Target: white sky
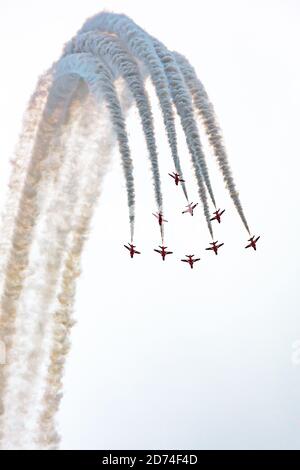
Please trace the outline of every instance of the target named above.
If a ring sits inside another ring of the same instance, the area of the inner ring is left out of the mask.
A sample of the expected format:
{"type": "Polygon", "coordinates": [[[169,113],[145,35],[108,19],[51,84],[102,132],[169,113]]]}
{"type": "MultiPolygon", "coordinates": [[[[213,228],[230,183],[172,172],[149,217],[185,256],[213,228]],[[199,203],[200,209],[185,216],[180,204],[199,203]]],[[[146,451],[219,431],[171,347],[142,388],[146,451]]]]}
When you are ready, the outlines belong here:
{"type": "MultiPolygon", "coordinates": [[[[216,228],[217,239],[225,242],[219,257],[203,250],[210,239],[199,207],[194,218],[180,215],[185,200],[166,175],[173,168],[156,99],[153,95],[165,203],[167,244],[175,253],[163,263],[152,250],[159,241],[159,233],[152,213],[155,208],[145,146],[134,110],[128,122],[133,155],[136,160],[137,202],[136,243],[143,254],[132,261],[122,246],[128,239],[126,196],[117,152],[104,184],[103,193],[93,223],[93,229],[83,257],[83,274],[79,281],[75,315],[78,322],[74,329],[65,378],[65,394],[59,416],[59,427],[63,437],[62,447],[75,449],[106,448],[227,448],[300,448],[300,363],[292,360],[293,348],[300,337],[298,277],[299,273],[299,118],[300,100],[299,29],[300,7],[299,1],[253,0],[148,1],[67,1],[1,0],[0,52],[2,61],[0,84],[1,169],[0,174],[0,199],[3,204],[10,158],[17,139],[23,112],[39,75],[59,56],[64,42],[72,37],[87,17],[104,9],[125,13],[168,46],[185,54],[196,68],[214,103],[223,131],[233,170],[250,227],[261,236],[257,253],[244,249],[247,235],[224,188],[213,158],[208,156],[212,179],[219,206],[226,209],[223,224],[216,228]],[[178,260],[190,251],[202,258],[193,271],[178,260]]],[[[193,200],[197,200],[188,153],[179,129],[181,155],[193,200]]]]}

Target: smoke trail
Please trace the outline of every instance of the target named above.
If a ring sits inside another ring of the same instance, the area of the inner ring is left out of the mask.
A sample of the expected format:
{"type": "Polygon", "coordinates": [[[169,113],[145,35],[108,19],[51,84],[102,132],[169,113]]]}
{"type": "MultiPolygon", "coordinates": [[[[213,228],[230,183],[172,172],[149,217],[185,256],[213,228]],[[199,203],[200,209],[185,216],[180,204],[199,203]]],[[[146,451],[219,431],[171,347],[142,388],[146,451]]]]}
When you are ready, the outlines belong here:
{"type": "Polygon", "coordinates": [[[224,146],[221,131],[217,122],[213,106],[202,83],[197,76],[195,70],[184,56],[174,51],[173,54],[180,67],[187,84],[191,91],[196,109],[201,117],[211,145],[213,149],[222,174],[230,195],[244,225],[250,234],[250,231],[243,210],[231,171],[226,150],[224,146]]]}
{"type": "Polygon", "coordinates": [[[55,66],[55,77],[72,73],[78,73],[87,83],[92,93],[96,99],[101,99],[101,95],[103,94],[107,104],[114,129],[117,135],[124,173],[126,180],[127,194],[129,211],[129,215],[131,231],[131,240],[133,240],[134,225],[135,217],[134,211],[135,203],[135,197],[133,173],[133,169],[128,140],[125,121],[121,107],[114,85],[112,76],[105,63],[96,58],[92,54],[86,53],[67,55],[59,61],[55,66]]]}
{"type": "MultiPolygon", "coordinates": [[[[99,155],[91,163],[81,197],[73,238],[66,255],[62,277],[61,290],[58,295],[57,309],[53,317],[52,344],[50,352],[50,362],[47,370],[46,383],[41,402],[41,407],[38,424],[37,437],[37,442],[38,446],[46,449],[57,449],[60,439],[56,429],[55,416],[60,404],[62,396],[62,389],[63,385],[62,381],[66,358],[70,346],[69,339],[70,331],[73,325],[72,313],[75,293],[75,282],[80,273],[80,258],[83,247],[89,228],[90,222],[100,191],[100,184],[105,172],[106,166],[111,150],[112,141],[106,139],[101,141],[101,159],[99,155]]],[[[106,131],[102,135],[109,134],[109,126],[106,131]]]]}
{"type": "Polygon", "coordinates": [[[11,247],[11,239],[14,226],[14,218],[17,213],[20,194],[25,178],[31,150],[34,144],[34,139],[36,135],[39,123],[48,94],[48,90],[52,82],[51,74],[45,73],[39,80],[37,84],[36,90],[29,101],[26,113],[23,120],[23,126],[20,138],[14,154],[14,158],[11,160],[12,170],[8,186],[10,188],[4,210],[1,217],[0,264],[0,269],[1,283],[3,283],[3,278],[4,268],[7,261],[8,254],[11,247]]]}
{"type": "Polygon", "coordinates": [[[14,168],[13,176],[11,180],[10,193],[7,207],[14,211],[16,219],[15,228],[12,223],[10,229],[16,228],[12,235],[13,241],[10,245],[10,250],[7,259],[6,279],[4,276],[4,283],[1,307],[0,326],[2,327],[1,338],[5,340],[7,356],[7,365],[1,368],[1,381],[0,385],[1,399],[1,436],[3,431],[2,423],[3,415],[3,395],[10,367],[14,358],[18,353],[17,349],[12,350],[13,338],[16,325],[17,305],[26,275],[26,267],[32,240],[31,236],[33,227],[30,217],[32,213],[38,214],[43,200],[41,188],[39,188],[39,201],[35,197],[40,175],[42,169],[46,178],[48,172],[47,168],[42,168],[42,159],[46,160],[49,150],[50,132],[52,139],[60,123],[60,114],[64,111],[60,97],[61,105],[56,113],[52,112],[50,104],[48,111],[44,113],[44,123],[41,117],[43,113],[43,104],[48,93],[44,86],[51,85],[46,76],[41,79],[36,92],[30,101],[26,128],[28,131],[21,140],[19,158],[24,157],[24,161],[30,163],[25,151],[30,151],[31,146],[34,158],[31,159],[29,171],[23,176],[22,163],[14,168]],[[29,136],[36,137],[34,146],[30,145],[29,136]],[[23,195],[14,197],[18,191],[22,191],[23,195]],[[36,132],[36,126],[39,120],[41,124],[36,132]],[[19,201],[19,211],[15,208],[19,201]],[[46,145],[42,152],[42,144],[46,145]],[[34,172],[38,167],[38,174],[34,172]]]}
{"type": "MultiPolygon", "coordinates": [[[[94,30],[117,35],[134,57],[142,61],[150,73],[152,81],[156,91],[163,117],[164,122],[176,172],[182,175],[182,171],[178,154],[176,131],[172,105],[172,99],[163,66],[157,56],[154,48],[151,42],[145,35],[133,22],[129,24],[129,18],[124,15],[116,15],[109,13],[101,13],[86,21],[77,35],[94,30]]],[[[186,187],[182,182],[183,191],[187,200],[188,198],[186,187]]]]}
{"type": "MultiPolygon", "coordinates": [[[[56,136],[57,148],[51,151],[51,160],[58,154],[58,160],[65,160],[51,198],[48,205],[45,209],[35,243],[36,253],[29,266],[27,280],[23,288],[18,314],[19,320],[14,348],[18,350],[18,355],[10,364],[9,376],[4,399],[5,414],[2,421],[7,447],[20,448],[29,448],[31,443],[28,423],[32,421],[35,412],[33,404],[40,384],[41,366],[45,357],[45,336],[47,332],[49,320],[49,306],[53,301],[59,277],[60,269],[73,213],[79,196],[78,178],[82,173],[86,164],[85,158],[78,159],[78,154],[86,157],[83,147],[87,145],[89,135],[97,117],[89,107],[88,116],[84,115],[84,121],[80,116],[82,112],[82,104],[88,107],[81,92],[69,105],[67,121],[60,129],[60,137],[56,136]],[[59,158],[59,154],[63,155],[63,159],[59,158]],[[18,386],[15,385],[18,377],[18,386]],[[30,311],[30,316],[25,314],[30,311]]],[[[91,152],[91,144],[87,149],[91,152]]]]}
{"type": "Polygon", "coordinates": [[[181,119],[182,126],[187,137],[187,144],[189,148],[193,163],[199,191],[199,195],[203,205],[206,220],[211,237],[213,238],[213,233],[210,219],[210,215],[206,192],[203,180],[204,180],[213,204],[215,205],[215,201],[210,181],[203,151],[194,117],[192,105],[190,96],[183,83],[183,79],[173,56],[160,42],[154,39],[153,42],[156,52],[164,65],[166,74],[172,94],[173,99],[177,106],[177,109],[181,119]]]}
{"type": "MultiPolygon", "coordinates": [[[[172,115],[172,98],[179,114],[193,163],[199,188],[199,195],[202,202],[207,223],[209,230],[212,236],[212,231],[207,200],[202,187],[202,179],[203,177],[212,200],[215,206],[215,202],[201,145],[197,128],[193,114],[190,97],[180,71],[171,53],[164,49],[162,44],[152,38],[125,15],[117,15],[109,13],[101,13],[86,22],[81,31],[88,31],[93,30],[108,31],[119,36],[125,43],[133,55],[135,55],[145,64],[148,69],[159,99],[164,99],[163,109],[170,108],[170,115],[172,115]]],[[[172,121],[169,120],[166,126],[171,132],[174,125],[174,119],[172,116],[172,121]]]]}
{"type": "MultiPolygon", "coordinates": [[[[97,89],[96,83],[94,83],[93,86],[94,95],[96,96],[97,95],[97,91],[100,91],[98,90],[97,89]]],[[[58,77],[57,75],[56,80],[58,77]]],[[[62,65],[65,66],[65,64],[62,65]]],[[[12,362],[11,360],[10,363],[12,362]]],[[[74,68],[75,70],[75,67],[74,68]]],[[[92,119],[92,116],[91,117],[92,119]]]]}
{"type": "Polygon", "coordinates": [[[173,99],[180,117],[182,126],[186,135],[188,147],[193,158],[198,163],[197,167],[200,167],[201,171],[203,177],[213,204],[215,205],[215,201],[210,181],[204,153],[202,148],[198,131],[194,116],[194,113],[190,94],[177,63],[171,52],[160,42],[156,39],[153,38],[153,44],[156,52],[164,67],[173,99]]]}
{"type": "Polygon", "coordinates": [[[157,151],[151,107],[147,93],[144,87],[143,80],[137,62],[122,45],[118,39],[111,35],[88,32],[77,36],[65,48],[65,54],[82,53],[90,53],[104,61],[110,67],[115,79],[119,74],[124,78],[130,90],[134,97],[139,112],[148,149],[152,168],[156,200],[157,206],[159,211],[163,211],[163,205],[157,151]]]}
{"type": "MultiPolygon", "coordinates": [[[[42,398],[36,434],[37,434],[36,443],[46,449],[56,449],[59,443],[60,437],[56,430],[55,416],[60,404],[62,396],[62,382],[66,357],[69,347],[69,335],[74,322],[72,318],[72,312],[74,300],[76,279],[79,274],[80,257],[89,228],[91,218],[101,190],[101,182],[104,176],[114,142],[111,127],[105,113],[101,113],[101,121],[95,139],[100,139],[98,146],[101,151],[92,153],[82,185],[80,203],[77,207],[77,216],[71,242],[67,251],[64,264],[64,268],[61,278],[61,289],[57,296],[57,308],[53,316],[54,320],[52,335],[52,343],[50,351],[50,362],[47,369],[46,382],[42,398]]],[[[126,109],[126,103],[122,102],[122,107],[126,109]]]]}
{"type": "MultiPolygon", "coordinates": [[[[17,212],[15,217],[14,230],[12,236],[11,248],[8,255],[4,277],[1,301],[0,329],[1,339],[5,342],[7,363],[0,368],[0,417],[3,417],[3,395],[5,390],[10,363],[17,352],[13,350],[13,344],[19,300],[24,283],[29,256],[34,234],[34,229],[38,219],[41,205],[43,201],[42,195],[48,190],[48,185],[41,186],[41,182],[52,174],[51,167],[47,169],[43,164],[48,154],[49,143],[55,134],[63,112],[65,102],[60,99],[55,106],[55,95],[53,89],[45,106],[35,139],[31,157],[21,193],[17,212]]],[[[3,429],[1,425],[0,430],[0,440],[3,436],[3,429]]]]}

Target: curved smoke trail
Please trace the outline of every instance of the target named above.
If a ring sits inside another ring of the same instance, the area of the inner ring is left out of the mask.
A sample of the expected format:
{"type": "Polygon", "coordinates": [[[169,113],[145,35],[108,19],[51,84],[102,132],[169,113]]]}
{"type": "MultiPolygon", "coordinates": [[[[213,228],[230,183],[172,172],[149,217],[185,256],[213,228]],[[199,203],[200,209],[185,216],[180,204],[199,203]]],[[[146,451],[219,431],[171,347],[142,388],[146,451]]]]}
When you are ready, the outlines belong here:
{"type": "Polygon", "coordinates": [[[216,205],[205,159],[205,156],[201,145],[200,138],[194,116],[194,111],[192,105],[191,97],[176,61],[171,52],[160,42],[156,39],[153,38],[153,43],[156,52],[164,67],[171,92],[172,97],[181,120],[181,123],[187,139],[187,144],[190,150],[190,152],[200,168],[200,172],[203,177],[213,204],[216,205]]]}
{"type": "MultiPolygon", "coordinates": [[[[144,82],[149,73],[157,94],[176,172],[183,175],[178,154],[173,105],[178,113],[191,157],[208,228],[212,236],[207,191],[214,203],[214,198],[205,158],[194,116],[194,108],[201,115],[227,186],[244,223],[248,228],[236,191],[212,107],[204,90],[188,63],[149,35],[126,16],[103,13],[87,21],[76,37],[65,46],[62,56],[41,79],[29,104],[9,186],[10,190],[3,218],[4,228],[0,245],[1,262],[0,339],[5,340],[7,364],[0,367],[0,443],[2,448],[32,448],[55,449],[60,444],[56,426],[56,414],[61,402],[65,362],[69,348],[76,280],[79,274],[80,258],[107,165],[114,145],[118,144],[126,182],[131,238],[133,240],[135,199],[133,169],[125,121],[127,108],[134,104],[138,110],[151,164],[157,208],[161,211],[163,205],[158,156],[151,105],[144,82]]],[[[186,186],[182,188],[187,199],[186,186]]]]}
{"type": "Polygon", "coordinates": [[[62,169],[58,176],[53,193],[49,199],[42,216],[41,227],[35,239],[36,255],[30,262],[28,269],[27,281],[23,288],[18,316],[21,321],[17,327],[16,339],[14,347],[19,353],[10,364],[10,378],[19,377],[17,388],[14,380],[8,380],[4,401],[5,413],[3,417],[3,427],[10,445],[14,442],[14,447],[30,446],[30,432],[28,424],[26,429],[25,424],[30,422],[35,413],[35,405],[40,376],[46,352],[44,337],[48,334],[50,316],[49,309],[54,300],[70,228],[73,224],[72,215],[74,213],[83,188],[78,175],[83,175],[89,162],[89,156],[93,150],[91,137],[95,122],[100,119],[86,100],[79,83],[78,95],[73,99],[65,122],[61,127],[61,131],[56,138],[56,146],[52,150],[52,156],[62,160],[62,169]],[[78,159],[77,155],[81,154],[82,158],[78,159]],[[25,314],[30,311],[30,316],[25,314]],[[85,111],[89,109],[88,115],[85,111]]]}
{"type": "Polygon", "coordinates": [[[80,34],[73,39],[70,44],[65,47],[65,54],[84,53],[90,53],[97,57],[101,58],[110,67],[115,79],[120,75],[124,78],[130,91],[132,92],[134,98],[139,112],[152,166],[153,177],[157,207],[159,211],[163,211],[163,205],[156,143],[153,119],[150,102],[146,91],[144,87],[143,78],[138,66],[137,62],[116,37],[106,34],[97,34],[92,31],[91,32],[80,34]]]}
{"type": "MultiPolygon", "coordinates": [[[[176,132],[172,104],[172,100],[167,79],[165,73],[163,65],[158,58],[150,38],[148,38],[142,30],[138,29],[137,25],[124,15],[116,15],[109,13],[101,13],[89,19],[88,19],[78,34],[91,31],[100,31],[116,35],[123,43],[130,53],[144,64],[149,72],[158,97],[171,150],[175,168],[178,173],[182,175],[182,171],[178,154],[176,132]]],[[[182,188],[187,199],[188,199],[186,188],[183,182],[182,188]]]]}
{"type": "Polygon", "coordinates": [[[135,217],[134,214],[135,196],[134,187],[133,168],[125,122],[121,106],[115,89],[113,77],[110,71],[104,62],[89,53],[76,53],[63,57],[54,67],[54,75],[56,78],[63,75],[67,75],[71,73],[77,74],[86,81],[92,94],[99,100],[103,94],[109,110],[113,127],[117,136],[119,145],[119,149],[122,159],[122,163],[126,180],[128,204],[130,213],[131,239],[133,239],[134,221],[135,217]]]}
{"type": "Polygon", "coordinates": [[[48,95],[48,91],[51,86],[52,81],[51,74],[46,74],[39,79],[36,90],[32,96],[28,105],[26,113],[23,120],[23,126],[20,138],[16,148],[14,157],[11,162],[12,166],[12,171],[8,185],[10,190],[8,195],[4,212],[2,213],[1,220],[0,259],[0,269],[1,283],[3,279],[4,268],[7,262],[7,258],[11,244],[12,235],[14,224],[14,218],[17,212],[21,189],[24,183],[27,168],[31,150],[34,144],[35,138],[43,109],[48,95]]]}
{"type": "Polygon", "coordinates": [[[192,95],[195,107],[199,114],[203,122],[210,143],[212,147],[230,195],[245,227],[250,235],[250,232],[239,197],[231,171],[226,150],[224,146],[221,131],[216,118],[213,106],[202,83],[199,79],[194,69],[185,57],[176,52],[172,52],[180,68],[192,95]]]}
{"type": "MultiPolygon", "coordinates": [[[[15,216],[11,243],[3,275],[3,282],[0,309],[1,307],[0,324],[1,338],[5,340],[7,362],[0,370],[0,416],[4,414],[3,398],[9,371],[9,366],[15,353],[13,346],[19,301],[26,275],[30,252],[34,235],[34,228],[37,222],[45,194],[50,186],[41,184],[49,177],[53,177],[53,170],[45,165],[51,143],[61,122],[61,118],[64,113],[65,103],[59,99],[56,106],[54,106],[54,93],[49,93],[47,100],[48,105],[44,108],[35,137],[23,184],[20,189],[20,194],[18,198],[18,205],[15,216]]],[[[19,181],[17,177],[16,182],[16,189],[12,187],[12,195],[19,187],[19,181]]],[[[0,439],[3,435],[3,427],[0,426],[0,439]]],[[[19,171],[16,167],[14,173],[18,176],[19,171]]],[[[8,197],[8,206],[11,201],[8,197]]]]}
{"type": "MultiPolygon", "coordinates": [[[[39,104],[35,109],[37,117],[36,122],[40,122],[38,129],[35,133],[35,138],[31,156],[28,160],[28,168],[22,187],[18,178],[10,178],[16,184],[11,187],[11,195],[19,191],[19,208],[16,212],[14,224],[14,231],[4,277],[4,285],[1,298],[1,314],[0,318],[1,332],[1,338],[5,339],[7,358],[7,365],[0,369],[1,378],[0,387],[1,408],[0,421],[1,438],[5,428],[4,424],[9,410],[4,405],[6,388],[9,392],[9,380],[13,372],[17,357],[22,361],[23,351],[18,347],[23,344],[15,333],[18,329],[18,324],[22,318],[20,310],[22,294],[31,274],[28,269],[34,240],[34,227],[38,224],[39,216],[42,212],[46,201],[53,189],[53,182],[56,177],[56,172],[58,161],[54,157],[53,152],[57,143],[57,134],[62,134],[62,124],[69,112],[70,100],[74,90],[74,81],[69,81],[68,88],[65,92],[65,99],[61,96],[67,84],[62,84],[61,88],[52,89],[51,93],[47,92],[44,100],[48,105],[47,109],[39,104]],[[54,104],[57,100],[56,110],[54,112],[54,104]],[[47,158],[51,154],[51,158],[47,158]]],[[[42,77],[35,96],[40,96],[39,86],[45,81],[42,77]]],[[[19,176],[19,167],[14,167],[13,175],[19,176]]],[[[7,207],[11,208],[11,198],[9,194],[7,207]]],[[[30,105],[29,112],[29,122],[33,109],[30,105]]],[[[29,322],[28,312],[32,310],[28,308],[25,317],[29,322]]],[[[11,397],[6,401],[11,405],[11,397]]]]}
{"type": "MultiPolygon", "coordinates": [[[[74,233],[68,249],[66,255],[62,277],[61,289],[58,293],[57,298],[57,308],[54,313],[52,336],[52,342],[50,350],[50,356],[43,395],[41,401],[41,409],[37,426],[36,439],[38,447],[49,449],[56,449],[59,443],[60,437],[56,430],[56,426],[55,417],[59,407],[62,396],[63,383],[62,381],[66,357],[69,349],[69,334],[74,322],[72,318],[72,308],[74,301],[76,279],[80,273],[80,257],[89,227],[90,222],[99,194],[101,180],[105,172],[105,161],[97,159],[91,163],[87,180],[89,183],[82,192],[75,225],[74,233]]],[[[109,145],[104,154],[108,158],[111,149],[109,145]]]]}
{"type": "MultiPolygon", "coordinates": [[[[180,117],[183,129],[185,133],[188,147],[191,154],[199,190],[199,195],[202,202],[207,223],[211,236],[213,237],[205,188],[202,179],[205,183],[215,206],[215,200],[213,194],[196,124],[193,115],[193,111],[190,105],[191,99],[186,88],[183,78],[175,60],[170,52],[160,43],[149,35],[125,15],[119,15],[105,12],[88,19],[79,33],[91,31],[105,31],[117,35],[126,45],[130,52],[143,62],[149,72],[161,106],[170,143],[172,149],[177,144],[175,138],[176,133],[172,106],[173,102],[180,117]]],[[[175,162],[179,162],[179,158],[176,150],[175,162]]],[[[182,174],[181,168],[177,171],[182,174]]]]}

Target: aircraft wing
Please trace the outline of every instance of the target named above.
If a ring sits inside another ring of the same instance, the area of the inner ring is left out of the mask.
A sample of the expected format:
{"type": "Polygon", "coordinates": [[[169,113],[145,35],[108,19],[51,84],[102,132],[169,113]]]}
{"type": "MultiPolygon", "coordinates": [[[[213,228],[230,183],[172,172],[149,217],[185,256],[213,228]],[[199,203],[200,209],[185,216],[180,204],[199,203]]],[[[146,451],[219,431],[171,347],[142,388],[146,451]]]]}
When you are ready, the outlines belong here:
{"type": "Polygon", "coordinates": [[[130,248],[128,246],[124,245],[124,247],[130,251],[130,248]]]}
{"type": "Polygon", "coordinates": [[[154,249],[154,251],[161,254],[161,251],[157,249],[154,249]]]}
{"type": "Polygon", "coordinates": [[[185,259],[181,259],[182,262],[187,262],[188,264],[189,261],[185,259]]]}
{"type": "Polygon", "coordinates": [[[258,236],[255,241],[256,243],[260,238],[260,236],[258,236]]]}

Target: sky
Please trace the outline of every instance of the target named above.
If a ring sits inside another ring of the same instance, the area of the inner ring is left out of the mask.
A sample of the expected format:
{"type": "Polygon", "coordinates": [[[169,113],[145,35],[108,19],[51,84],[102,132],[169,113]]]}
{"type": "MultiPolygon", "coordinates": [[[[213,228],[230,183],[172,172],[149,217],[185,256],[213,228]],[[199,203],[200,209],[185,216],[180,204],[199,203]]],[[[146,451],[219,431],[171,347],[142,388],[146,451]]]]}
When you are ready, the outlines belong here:
{"type": "MultiPolygon", "coordinates": [[[[58,417],[63,449],[300,449],[300,335],[298,279],[299,275],[299,148],[300,70],[298,46],[300,38],[300,3],[292,0],[200,0],[139,2],[135,1],[65,1],[3,0],[0,4],[0,50],[2,62],[0,81],[0,125],[1,131],[0,203],[3,207],[11,157],[21,126],[22,115],[39,76],[59,57],[63,44],[75,34],[86,18],[104,9],[126,14],[171,49],[185,54],[197,71],[213,102],[222,128],[234,175],[251,231],[261,237],[257,252],[243,249],[248,237],[229,198],[209,149],[209,167],[218,205],[226,210],[222,224],[216,228],[216,238],[225,243],[218,257],[206,251],[209,235],[201,210],[197,207],[194,218],[180,214],[186,201],[167,176],[173,167],[154,90],[148,87],[153,105],[165,202],[166,243],[174,253],[164,263],[153,250],[159,243],[159,231],[152,213],[155,205],[146,150],[136,110],[129,112],[128,126],[136,176],[137,209],[135,243],[143,254],[131,261],[123,246],[129,239],[126,193],[118,152],[114,152],[82,261],[82,275],[78,283],[72,344],[65,375],[65,393],[58,417]],[[179,258],[192,252],[202,259],[192,272],[179,258]]],[[[192,201],[198,200],[189,156],[178,125],[180,153],[192,201]]]]}

